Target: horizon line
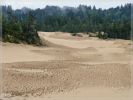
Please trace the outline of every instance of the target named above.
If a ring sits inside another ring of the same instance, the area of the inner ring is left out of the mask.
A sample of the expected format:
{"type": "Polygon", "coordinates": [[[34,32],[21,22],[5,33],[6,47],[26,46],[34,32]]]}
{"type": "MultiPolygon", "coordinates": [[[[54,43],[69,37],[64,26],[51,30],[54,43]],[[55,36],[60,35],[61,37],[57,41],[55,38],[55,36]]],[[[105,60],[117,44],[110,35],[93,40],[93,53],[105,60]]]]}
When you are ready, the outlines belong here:
{"type": "Polygon", "coordinates": [[[107,10],[107,9],[120,7],[123,6],[130,4],[133,4],[131,3],[124,3],[126,4],[121,4],[114,7],[104,8],[98,7],[95,5],[90,5],[80,4],[76,6],[70,6],[66,5],[66,6],[52,5],[46,5],[43,7],[39,7],[33,8],[25,6],[24,6],[20,8],[16,8],[14,9],[12,5],[5,5],[7,4],[3,5],[4,4],[0,5],[1,6],[7,6],[5,7],[12,6],[10,7],[14,10],[20,10],[24,8],[25,8],[33,10],[40,9],[44,9],[48,6],[52,7],[53,6],[61,8],[67,7],[74,8],[78,8],[80,6],[85,6],[93,8],[94,7],[97,9],[107,10]]]}

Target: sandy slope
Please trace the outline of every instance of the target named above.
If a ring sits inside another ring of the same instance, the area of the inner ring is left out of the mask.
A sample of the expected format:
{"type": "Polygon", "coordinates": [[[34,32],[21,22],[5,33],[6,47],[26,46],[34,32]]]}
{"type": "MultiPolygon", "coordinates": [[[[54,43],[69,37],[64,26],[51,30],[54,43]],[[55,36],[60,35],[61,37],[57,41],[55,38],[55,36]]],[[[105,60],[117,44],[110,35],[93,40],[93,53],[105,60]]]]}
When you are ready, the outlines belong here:
{"type": "Polygon", "coordinates": [[[131,41],[125,40],[101,40],[96,38],[82,37],[74,37],[67,33],[55,32],[38,32],[41,39],[47,43],[48,47],[35,47],[23,44],[19,44],[3,43],[3,49],[4,53],[3,60],[3,78],[4,82],[3,93],[7,100],[38,100],[61,100],[65,99],[74,100],[74,99],[79,100],[85,99],[88,100],[100,100],[99,98],[107,100],[131,100],[130,96],[131,88],[131,41]]]}

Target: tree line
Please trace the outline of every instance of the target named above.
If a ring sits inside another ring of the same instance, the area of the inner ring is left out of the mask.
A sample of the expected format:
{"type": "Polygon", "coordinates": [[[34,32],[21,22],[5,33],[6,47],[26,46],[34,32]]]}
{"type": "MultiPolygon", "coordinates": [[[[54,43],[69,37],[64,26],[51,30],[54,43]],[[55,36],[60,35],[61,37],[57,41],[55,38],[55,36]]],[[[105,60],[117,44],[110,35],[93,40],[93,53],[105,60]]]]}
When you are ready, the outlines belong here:
{"type": "Polygon", "coordinates": [[[15,40],[16,42],[22,40],[20,41],[25,41],[29,43],[34,43],[39,40],[37,35],[37,31],[42,31],[51,32],[58,31],[74,33],[82,32],[86,33],[90,32],[97,33],[103,32],[106,33],[108,38],[130,39],[131,33],[131,4],[126,4],[123,6],[119,6],[115,8],[103,9],[99,8],[97,10],[95,6],[91,7],[91,6],[80,5],[77,7],[61,7],[63,8],[56,6],[47,6],[43,9],[38,8],[38,9],[33,10],[28,8],[25,8],[14,10],[10,7],[12,6],[2,6],[3,18],[2,23],[3,21],[3,36],[4,40],[5,40],[16,38],[13,41],[15,40]]]}
{"type": "Polygon", "coordinates": [[[18,14],[13,10],[12,10],[11,6],[5,7],[7,6],[3,6],[2,9],[2,40],[5,42],[19,43],[23,43],[21,42],[25,43],[38,45],[42,45],[41,41],[37,33],[37,30],[35,22],[35,18],[32,13],[33,12],[29,11],[24,15],[26,16],[22,18],[24,18],[23,21],[18,18],[16,14],[18,14]]]}

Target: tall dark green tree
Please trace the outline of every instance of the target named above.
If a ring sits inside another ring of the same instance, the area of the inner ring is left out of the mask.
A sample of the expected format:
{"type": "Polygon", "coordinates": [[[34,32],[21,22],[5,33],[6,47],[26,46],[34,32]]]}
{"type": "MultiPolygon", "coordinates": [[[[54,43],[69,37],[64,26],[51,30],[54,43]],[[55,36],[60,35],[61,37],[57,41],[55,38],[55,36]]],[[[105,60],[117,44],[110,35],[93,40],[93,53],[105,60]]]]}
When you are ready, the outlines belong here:
{"type": "Polygon", "coordinates": [[[119,6],[115,8],[103,9],[96,9],[95,5],[94,7],[82,5],[76,8],[72,7],[65,7],[61,8],[56,6],[47,6],[43,9],[39,9],[33,10],[26,8],[21,9],[17,10],[12,10],[12,9],[9,5],[8,7],[4,6],[2,7],[3,13],[3,33],[4,39],[5,41],[7,37],[11,37],[11,36],[20,40],[25,41],[29,43],[34,43],[38,40],[37,30],[49,32],[60,31],[73,33],[84,32],[86,33],[91,32],[95,33],[100,32],[98,33],[103,32],[107,33],[108,38],[113,38],[130,39],[131,31],[131,4],[126,4],[123,6],[119,6]],[[18,36],[14,34],[19,34],[19,39],[18,36]]]}

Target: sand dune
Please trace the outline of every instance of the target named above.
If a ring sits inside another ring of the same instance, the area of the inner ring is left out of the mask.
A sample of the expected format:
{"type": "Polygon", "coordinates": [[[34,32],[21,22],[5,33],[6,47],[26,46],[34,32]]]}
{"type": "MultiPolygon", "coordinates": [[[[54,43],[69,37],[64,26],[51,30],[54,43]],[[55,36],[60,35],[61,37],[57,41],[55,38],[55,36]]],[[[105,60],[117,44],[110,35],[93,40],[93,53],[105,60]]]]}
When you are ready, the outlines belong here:
{"type": "Polygon", "coordinates": [[[46,100],[65,100],[67,99],[72,100],[77,99],[75,100],[80,100],[84,99],[89,100],[132,100],[131,97],[132,86],[131,81],[131,41],[127,40],[101,40],[97,38],[81,37],[73,37],[68,33],[54,32],[39,32],[39,36],[41,37],[42,41],[46,41],[48,47],[36,47],[23,44],[19,44],[3,43],[3,54],[4,52],[3,61],[3,84],[4,82],[3,90],[3,94],[6,100],[46,100]]]}

